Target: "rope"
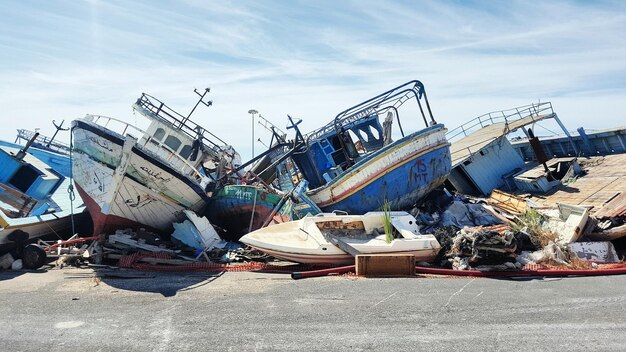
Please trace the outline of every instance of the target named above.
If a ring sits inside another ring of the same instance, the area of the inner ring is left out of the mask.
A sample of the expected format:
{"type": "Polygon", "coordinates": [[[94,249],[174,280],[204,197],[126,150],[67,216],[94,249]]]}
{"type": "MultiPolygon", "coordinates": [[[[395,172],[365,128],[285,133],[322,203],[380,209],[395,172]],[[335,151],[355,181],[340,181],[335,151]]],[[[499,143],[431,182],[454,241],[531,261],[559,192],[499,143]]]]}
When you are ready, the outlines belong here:
{"type": "Polygon", "coordinates": [[[255,187],[253,206],[251,215],[250,219],[249,228],[248,232],[252,232],[253,221],[254,219],[257,200],[257,195],[258,189],[255,187]]]}
{"type": "Polygon", "coordinates": [[[73,127],[70,132],[70,146],[69,150],[70,164],[70,183],[67,190],[70,201],[70,212],[72,231],[72,235],[76,234],[75,230],[74,213],[74,209],[73,204],[76,197],[74,192],[74,188],[73,183],[74,183],[73,172],[73,127]]]}

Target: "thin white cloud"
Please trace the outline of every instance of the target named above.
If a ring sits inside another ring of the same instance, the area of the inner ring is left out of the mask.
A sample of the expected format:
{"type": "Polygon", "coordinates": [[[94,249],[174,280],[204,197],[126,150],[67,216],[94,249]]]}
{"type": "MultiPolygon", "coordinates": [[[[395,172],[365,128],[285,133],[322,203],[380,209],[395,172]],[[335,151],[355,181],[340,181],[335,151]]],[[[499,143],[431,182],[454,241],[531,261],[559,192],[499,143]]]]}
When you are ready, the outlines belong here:
{"type": "MultiPolygon", "coordinates": [[[[431,2],[263,2],[243,1],[211,3],[198,0],[186,0],[180,3],[105,1],[54,3],[22,2],[0,9],[0,15],[9,19],[0,25],[0,95],[3,107],[2,122],[21,121],[14,128],[42,128],[43,133],[51,133],[51,120],[72,119],[91,112],[134,120],[129,107],[141,92],[149,92],[185,113],[195,101],[194,88],[212,87],[213,107],[199,111],[201,122],[245,153],[250,143],[248,109],[254,108],[283,128],[288,113],[304,119],[303,130],[310,130],[330,120],[338,112],[358,102],[408,80],[419,79],[425,83],[437,119],[452,127],[484,112],[551,99],[565,124],[600,128],[622,123],[626,88],[626,17],[622,3],[583,4],[575,2],[498,2],[469,5],[435,1],[431,2]],[[604,119],[589,118],[593,114],[604,119]]],[[[2,129],[1,139],[12,139],[13,129],[2,129]]],[[[406,125],[419,129],[419,119],[406,125]]]]}

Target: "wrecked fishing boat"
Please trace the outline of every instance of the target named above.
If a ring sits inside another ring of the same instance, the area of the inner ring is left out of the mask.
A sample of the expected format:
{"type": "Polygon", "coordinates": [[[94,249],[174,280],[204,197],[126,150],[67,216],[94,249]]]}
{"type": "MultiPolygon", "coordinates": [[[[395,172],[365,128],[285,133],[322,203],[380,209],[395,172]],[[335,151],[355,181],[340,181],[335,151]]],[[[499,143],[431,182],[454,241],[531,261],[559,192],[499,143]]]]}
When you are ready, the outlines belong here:
{"type": "Polygon", "coordinates": [[[224,230],[222,237],[235,241],[245,234],[271,224],[300,219],[308,214],[317,214],[322,212],[304,193],[309,182],[302,180],[298,185],[294,184],[294,169],[289,157],[301,147],[298,143],[290,143],[286,141],[286,134],[268,121],[261,117],[264,122],[263,126],[272,132],[271,147],[263,153],[232,170],[221,178],[208,206],[206,214],[212,223],[224,230]],[[248,166],[251,166],[242,177],[238,173],[248,166]]]}
{"type": "Polygon", "coordinates": [[[292,122],[292,128],[296,128],[297,138],[303,146],[299,152],[293,154],[292,158],[305,179],[309,181],[311,190],[306,194],[324,211],[342,210],[352,214],[363,214],[380,208],[384,201],[388,201],[393,211],[411,208],[426,195],[445,181],[451,167],[449,144],[446,138],[446,128],[434,120],[423,84],[415,79],[339,113],[334,120],[323,127],[303,137],[297,129],[297,123],[292,122]],[[399,110],[408,101],[415,101],[426,127],[416,132],[405,135],[400,119],[399,110]],[[400,136],[396,141],[392,141],[392,127],[394,118],[397,122],[400,136]],[[384,123],[380,123],[380,117],[384,117],[384,123]]]}
{"type": "Polygon", "coordinates": [[[181,218],[183,210],[188,209],[201,213],[209,200],[210,192],[217,174],[232,167],[233,163],[240,163],[239,155],[223,141],[189,118],[199,104],[212,105],[203,100],[209,89],[202,92],[194,91],[201,97],[189,114],[184,116],[173,110],[159,100],[147,94],[142,94],[132,108],[151,122],[145,131],[126,122],[110,117],[89,115],[72,123],[72,130],[74,149],[74,175],[78,191],[85,202],[94,222],[94,235],[120,228],[146,228],[160,233],[171,230],[171,224],[181,218]],[[121,133],[111,130],[116,124],[121,133]]]}
{"type": "Polygon", "coordinates": [[[391,238],[386,238],[384,212],[370,212],[364,215],[341,215],[325,213],[317,216],[308,216],[300,220],[275,225],[252,232],[242,237],[240,241],[252,247],[277,258],[299,263],[353,264],[355,254],[381,254],[385,253],[404,254],[413,254],[417,261],[431,261],[435,259],[440,249],[440,245],[433,235],[424,235],[420,234],[415,218],[405,212],[389,212],[391,230],[391,238]]]}
{"type": "Polygon", "coordinates": [[[281,201],[282,197],[274,192],[269,191],[254,185],[226,185],[218,190],[211,199],[208,215],[212,223],[228,231],[228,238],[236,239],[244,234],[260,228],[266,224],[269,217],[274,217],[277,222],[290,221],[291,218],[274,211],[281,201]]]}
{"type": "Polygon", "coordinates": [[[3,247],[12,243],[24,243],[29,239],[55,234],[59,236],[66,236],[72,232],[72,214],[75,209],[76,221],[80,221],[79,214],[84,208],[79,207],[73,208],[72,202],[67,190],[70,185],[71,181],[45,163],[28,152],[29,146],[39,137],[36,132],[27,144],[21,149],[4,146],[0,147],[0,244],[3,247]]]}
{"type": "Polygon", "coordinates": [[[56,137],[59,131],[67,131],[70,129],[63,127],[64,120],[58,126],[53,119],[53,124],[56,130],[52,137],[47,137],[36,132],[18,128],[15,142],[0,141],[0,146],[3,146],[21,149],[34,138],[29,147],[28,152],[51,167],[56,171],[67,177],[71,177],[70,145],[60,141],[56,137]]]}

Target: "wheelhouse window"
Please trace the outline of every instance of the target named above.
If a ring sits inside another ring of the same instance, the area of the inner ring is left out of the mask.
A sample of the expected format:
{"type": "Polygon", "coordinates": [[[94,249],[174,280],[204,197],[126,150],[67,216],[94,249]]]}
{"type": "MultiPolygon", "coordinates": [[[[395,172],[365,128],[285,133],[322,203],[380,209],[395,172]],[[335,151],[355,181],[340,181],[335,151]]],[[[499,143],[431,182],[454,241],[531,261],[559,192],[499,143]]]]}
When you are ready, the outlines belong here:
{"type": "Polygon", "coordinates": [[[171,135],[169,135],[166,139],[164,143],[166,145],[174,151],[177,151],[180,146],[182,143],[179,139],[171,135]]]}
{"type": "Polygon", "coordinates": [[[155,139],[159,141],[161,141],[165,135],[165,133],[164,129],[160,128],[157,128],[153,136],[153,139],[155,139]]]}
{"type": "Polygon", "coordinates": [[[189,145],[184,145],[179,154],[185,159],[188,159],[191,154],[192,150],[192,147],[189,145]]]}

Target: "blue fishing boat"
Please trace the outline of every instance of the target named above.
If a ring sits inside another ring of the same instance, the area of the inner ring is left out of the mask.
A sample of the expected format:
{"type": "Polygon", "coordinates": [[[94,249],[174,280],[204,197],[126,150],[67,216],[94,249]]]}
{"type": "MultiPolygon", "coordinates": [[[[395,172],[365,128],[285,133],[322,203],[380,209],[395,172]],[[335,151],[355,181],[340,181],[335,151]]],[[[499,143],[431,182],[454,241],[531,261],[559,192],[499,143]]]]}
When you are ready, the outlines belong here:
{"type": "MultiPolygon", "coordinates": [[[[72,233],[72,214],[82,212],[85,207],[74,206],[67,190],[72,181],[27,151],[37,138],[39,134],[35,133],[29,142],[23,148],[16,148],[4,146],[0,147],[0,249],[15,243],[25,242],[29,239],[55,234],[60,237],[69,237],[72,233]]],[[[81,221],[77,216],[76,221],[81,221]]]]}
{"type": "Polygon", "coordinates": [[[333,121],[319,129],[303,136],[299,131],[296,123],[290,117],[291,125],[296,131],[296,139],[303,146],[291,156],[304,178],[309,181],[310,191],[306,194],[324,211],[345,211],[351,214],[361,214],[379,209],[387,201],[392,210],[403,210],[413,206],[432,190],[443,184],[451,168],[450,145],[445,137],[446,129],[443,124],[438,124],[433,117],[423,84],[417,80],[413,80],[365,101],[338,114],[333,121]],[[426,126],[424,129],[405,135],[401,125],[400,114],[407,102],[416,102],[413,111],[418,111],[426,126]],[[399,135],[396,141],[392,141],[392,129],[395,119],[399,135]]]}
{"type": "Polygon", "coordinates": [[[29,153],[45,163],[65,177],[71,177],[71,171],[70,148],[69,144],[59,141],[56,137],[59,131],[66,131],[70,128],[63,128],[63,121],[58,125],[53,121],[56,130],[52,137],[47,137],[36,132],[23,129],[18,129],[16,138],[14,142],[0,141],[0,146],[22,149],[30,140],[34,138],[28,149],[29,153]]]}

